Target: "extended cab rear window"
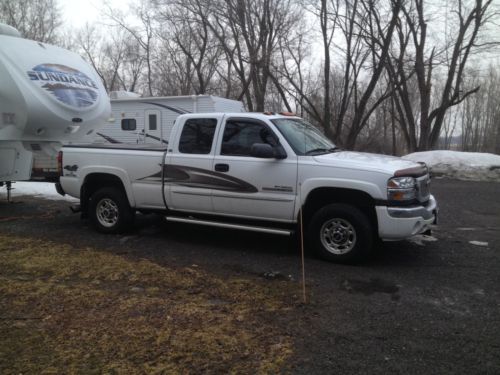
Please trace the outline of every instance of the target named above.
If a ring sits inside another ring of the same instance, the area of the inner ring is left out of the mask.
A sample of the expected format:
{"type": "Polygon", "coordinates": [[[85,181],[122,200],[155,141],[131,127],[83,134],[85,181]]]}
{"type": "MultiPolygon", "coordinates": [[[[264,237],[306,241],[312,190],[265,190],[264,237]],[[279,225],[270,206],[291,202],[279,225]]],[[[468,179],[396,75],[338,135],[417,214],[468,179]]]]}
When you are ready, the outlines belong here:
{"type": "Polygon", "coordinates": [[[217,119],[201,118],[197,118],[195,119],[188,119],[184,125],[179,142],[179,152],[190,154],[209,154],[211,150],[217,123],[217,119]]]}

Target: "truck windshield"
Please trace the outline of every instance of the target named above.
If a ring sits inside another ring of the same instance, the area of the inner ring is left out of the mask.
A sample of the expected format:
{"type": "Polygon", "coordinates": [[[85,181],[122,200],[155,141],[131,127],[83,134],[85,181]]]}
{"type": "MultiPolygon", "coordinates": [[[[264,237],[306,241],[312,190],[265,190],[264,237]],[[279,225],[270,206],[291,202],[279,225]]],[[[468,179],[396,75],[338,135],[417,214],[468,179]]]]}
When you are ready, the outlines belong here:
{"type": "Polygon", "coordinates": [[[303,120],[294,118],[280,118],[271,120],[293,149],[297,155],[316,155],[334,152],[338,148],[316,128],[303,120]]]}

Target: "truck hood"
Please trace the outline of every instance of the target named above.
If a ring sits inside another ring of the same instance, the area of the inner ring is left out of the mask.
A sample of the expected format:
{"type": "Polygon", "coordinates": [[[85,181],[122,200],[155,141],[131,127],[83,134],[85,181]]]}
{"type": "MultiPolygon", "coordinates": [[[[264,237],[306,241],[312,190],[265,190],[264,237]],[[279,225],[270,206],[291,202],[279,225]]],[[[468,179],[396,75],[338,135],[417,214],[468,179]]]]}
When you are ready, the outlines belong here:
{"type": "Polygon", "coordinates": [[[419,167],[417,163],[397,157],[385,155],[348,151],[342,151],[338,152],[314,156],[315,161],[322,164],[328,164],[334,166],[342,165],[344,167],[363,170],[373,170],[385,172],[391,174],[398,170],[419,167]]]}

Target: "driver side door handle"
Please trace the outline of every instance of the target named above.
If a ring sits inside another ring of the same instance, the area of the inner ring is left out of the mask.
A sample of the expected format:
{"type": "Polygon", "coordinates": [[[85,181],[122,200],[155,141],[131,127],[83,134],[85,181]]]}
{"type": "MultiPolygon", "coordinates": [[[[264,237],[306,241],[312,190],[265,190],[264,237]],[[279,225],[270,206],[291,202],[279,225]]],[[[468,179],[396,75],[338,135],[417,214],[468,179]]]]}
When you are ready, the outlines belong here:
{"type": "Polygon", "coordinates": [[[229,170],[229,165],[227,164],[215,164],[215,171],[220,172],[228,172],[229,170]]]}

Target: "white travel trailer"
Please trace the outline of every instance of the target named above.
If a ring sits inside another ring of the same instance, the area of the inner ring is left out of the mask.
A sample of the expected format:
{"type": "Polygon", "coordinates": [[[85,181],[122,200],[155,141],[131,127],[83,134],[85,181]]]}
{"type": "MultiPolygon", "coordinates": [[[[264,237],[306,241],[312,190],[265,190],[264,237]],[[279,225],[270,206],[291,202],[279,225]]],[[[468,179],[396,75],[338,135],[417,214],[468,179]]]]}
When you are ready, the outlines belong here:
{"type": "Polygon", "coordinates": [[[17,29],[0,23],[0,186],[6,184],[9,189],[11,181],[26,180],[30,178],[33,153],[55,155],[62,144],[81,140],[94,135],[95,130],[108,120],[110,112],[109,98],[95,70],[77,54],[55,46],[22,38],[17,29]]]}
{"type": "MultiPolygon", "coordinates": [[[[97,143],[125,143],[140,144],[147,143],[156,144],[168,142],[169,136],[175,120],[180,114],[204,112],[243,112],[244,108],[242,102],[209,95],[166,97],[141,97],[133,92],[110,92],[111,100],[112,117],[103,123],[102,127],[93,134],[94,138],[87,141],[97,143]]],[[[32,173],[32,179],[52,180],[58,178],[57,161],[56,156],[42,155],[38,154],[34,157],[32,173]]]]}
{"type": "Polygon", "coordinates": [[[104,141],[126,143],[156,143],[167,142],[175,120],[179,115],[187,113],[232,112],[245,112],[242,102],[209,95],[202,95],[167,97],[139,97],[134,94],[125,92],[111,92],[111,99],[112,117],[97,133],[96,142],[104,141]]]}

